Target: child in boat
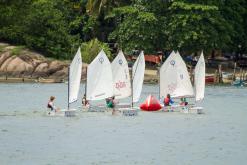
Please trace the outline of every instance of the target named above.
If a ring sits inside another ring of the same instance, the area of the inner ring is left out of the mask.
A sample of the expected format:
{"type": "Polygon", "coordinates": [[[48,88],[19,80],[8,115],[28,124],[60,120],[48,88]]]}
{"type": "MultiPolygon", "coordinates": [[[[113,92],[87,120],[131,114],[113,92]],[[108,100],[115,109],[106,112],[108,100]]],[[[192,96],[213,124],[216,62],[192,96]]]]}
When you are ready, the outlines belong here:
{"type": "Polygon", "coordinates": [[[89,105],[89,101],[86,99],[86,95],[85,93],[82,99],[82,105],[84,106],[88,106],[89,105]]]}
{"type": "Polygon", "coordinates": [[[116,103],[115,101],[115,97],[114,96],[110,98],[108,98],[106,99],[106,103],[108,108],[114,108],[116,103]]]}
{"type": "Polygon", "coordinates": [[[170,105],[174,103],[170,96],[170,94],[167,94],[167,96],[164,100],[164,106],[172,106],[170,105]]]}
{"type": "Polygon", "coordinates": [[[51,96],[49,102],[48,100],[47,108],[48,108],[52,111],[53,111],[57,112],[59,109],[60,108],[56,108],[54,104],[55,97],[53,96],[51,96]]]}
{"type": "Polygon", "coordinates": [[[188,102],[187,102],[185,97],[183,97],[180,99],[181,101],[180,105],[185,106],[189,105],[188,104],[188,102]]]}
{"type": "Polygon", "coordinates": [[[105,100],[106,102],[106,106],[109,107],[110,102],[110,98],[106,98],[105,100]]]}

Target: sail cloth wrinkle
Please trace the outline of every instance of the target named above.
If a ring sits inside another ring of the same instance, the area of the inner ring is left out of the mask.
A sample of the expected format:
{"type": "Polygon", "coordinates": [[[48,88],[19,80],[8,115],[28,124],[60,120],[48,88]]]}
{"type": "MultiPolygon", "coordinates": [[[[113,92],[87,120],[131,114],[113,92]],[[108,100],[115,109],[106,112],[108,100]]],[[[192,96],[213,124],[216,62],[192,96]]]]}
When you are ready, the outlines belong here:
{"type": "Polygon", "coordinates": [[[132,91],[133,96],[133,102],[138,102],[140,98],[141,93],[144,79],[145,65],[145,60],[143,51],[141,51],[141,52],[134,64],[132,70],[132,74],[133,88],[132,86],[133,92],[132,91]]]}
{"type": "Polygon", "coordinates": [[[194,95],[193,88],[190,79],[188,71],[186,65],[178,52],[176,53],[173,51],[161,67],[160,70],[160,98],[165,97],[169,94],[174,98],[185,97],[193,97],[194,95]]]}
{"type": "Polygon", "coordinates": [[[195,70],[195,79],[194,83],[195,89],[195,97],[196,99],[194,100],[198,101],[202,100],[204,98],[205,84],[205,62],[203,52],[202,52],[200,57],[196,65],[195,70]]]}
{"type": "Polygon", "coordinates": [[[88,100],[101,100],[113,96],[113,85],[112,73],[111,64],[108,58],[103,50],[101,50],[99,54],[96,57],[90,64],[88,67],[87,74],[87,89],[86,96],[88,100]]]}
{"type": "Polygon", "coordinates": [[[113,81],[113,92],[116,99],[120,99],[129,97],[131,94],[131,85],[129,71],[128,64],[126,59],[122,51],[120,50],[118,54],[113,61],[111,65],[112,69],[113,81]]]}
{"type": "Polygon", "coordinates": [[[73,59],[69,67],[69,103],[73,103],[73,102],[77,101],[78,97],[78,96],[80,85],[81,78],[82,64],[81,52],[80,47],[79,47],[76,54],[73,59]]]}

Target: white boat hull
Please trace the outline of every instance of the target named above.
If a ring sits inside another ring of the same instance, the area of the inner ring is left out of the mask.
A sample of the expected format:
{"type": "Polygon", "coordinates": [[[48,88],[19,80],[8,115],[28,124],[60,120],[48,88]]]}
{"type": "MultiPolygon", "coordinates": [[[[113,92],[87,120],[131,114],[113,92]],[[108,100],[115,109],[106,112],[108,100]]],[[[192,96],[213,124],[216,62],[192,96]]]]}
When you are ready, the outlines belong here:
{"type": "Polygon", "coordinates": [[[61,110],[56,112],[54,111],[47,111],[46,114],[47,116],[56,117],[75,117],[76,115],[76,109],[71,109],[69,110],[63,109],[61,110]]]}
{"type": "Polygon", "coordinates": [[[128,107],[130,108],[119,108],[118,111],[120,111],[123,116],[137,116],[138,115],[138,111],[139,107],[132,107],[134,108],[128,107]]]}
{"type": "Polygon", "coordinates": [[[204,112],[203,111],[203,107],[190,107],[189,109],[189,113],[203,114],[204,112]]]}
{"type": "Polygon", "coordinates": [[[174,106],[170,106],[164,107],[163,106],[162,111],[167,112],[179,112],[183,113],[198,114],[202,114],[203,112],[203,107],[189,106],[173,105],[174,106]]]}

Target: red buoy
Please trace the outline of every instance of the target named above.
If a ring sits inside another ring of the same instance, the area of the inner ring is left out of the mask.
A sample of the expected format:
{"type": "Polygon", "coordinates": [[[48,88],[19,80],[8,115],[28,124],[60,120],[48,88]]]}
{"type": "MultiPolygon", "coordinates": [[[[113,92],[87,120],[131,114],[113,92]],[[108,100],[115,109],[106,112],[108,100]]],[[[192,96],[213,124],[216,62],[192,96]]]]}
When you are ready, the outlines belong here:
{"type": "Polygon", "coordinates": [[[159,102],[154,96],[150,95],[148,97],[143,104],[140,105],[140,109],[144,111],[157,111],[161,109],[162,107],[159,102]]]}

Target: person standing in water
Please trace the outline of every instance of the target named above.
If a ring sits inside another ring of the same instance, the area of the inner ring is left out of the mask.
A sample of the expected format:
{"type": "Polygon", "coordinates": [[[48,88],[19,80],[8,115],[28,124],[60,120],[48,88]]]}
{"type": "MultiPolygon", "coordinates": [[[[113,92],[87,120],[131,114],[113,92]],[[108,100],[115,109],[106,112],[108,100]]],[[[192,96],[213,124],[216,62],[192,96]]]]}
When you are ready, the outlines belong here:
{"type": "Polygon", "coordinates": [[[114,95],[113,97],[109,98],[106,99],[106,104],[108,108],[112,108],[112,115],[116,115],[117,113],[116,114],[117,111],[115,109],[116,104],[115,97],[114,95]]]}
{"type": "Polygon", "coordinates": [[[85,93],[82,99],[82,105],[84,106],[88,106],[89,104],[88,100],[86,99],[86,95],[85,93]]]}
{"type": "Polygon", "coordinates": [[[51,96],[49,102],[48,100],[47,109],[48,107],[51,111],[55,111],[55,112],[59,111],[59,108],[56,108],[54,104],[55,97],[53,96],[51,96]]]}
{"type": "Polygon", "coordinates": [[[117,103],[115,99],[115,96],[113,96],[110,102],[112,103],[112,115],[117,115],[117,112],[115,108],[116,107],[116,103],[117,103]]]}

